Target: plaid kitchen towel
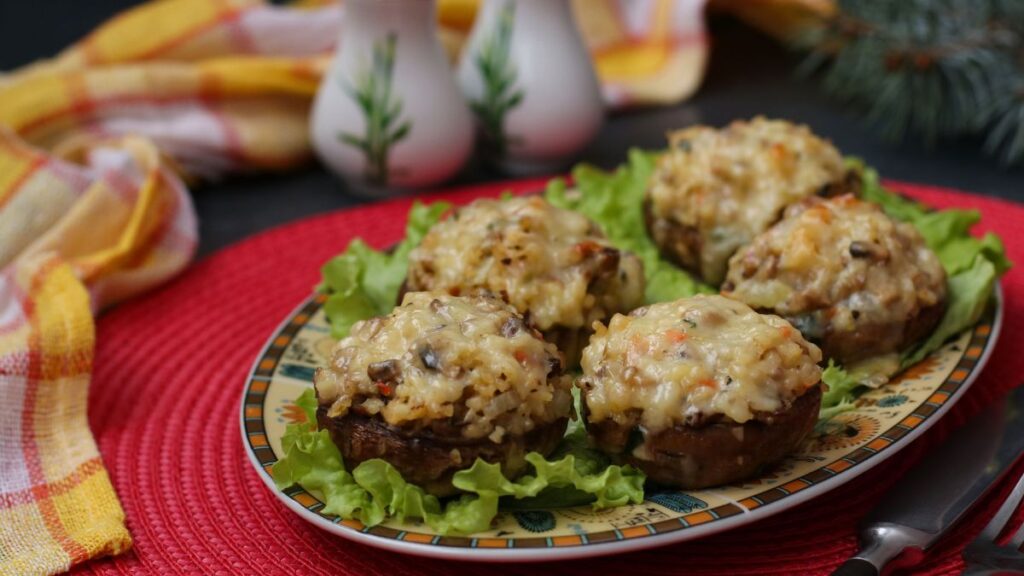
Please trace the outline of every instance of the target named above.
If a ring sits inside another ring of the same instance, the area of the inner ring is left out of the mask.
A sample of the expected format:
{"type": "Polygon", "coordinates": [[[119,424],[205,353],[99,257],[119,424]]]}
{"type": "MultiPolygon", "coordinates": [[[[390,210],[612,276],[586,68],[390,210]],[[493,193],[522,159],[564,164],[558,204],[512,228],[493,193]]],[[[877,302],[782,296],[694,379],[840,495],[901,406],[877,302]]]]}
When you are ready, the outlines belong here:
{"type": "Polygon", "coordinates": [[[666,104],[679,102],[696,91],[703,76],[708,49],[703,16],[705,0],[573,0],[574,11],[579,27],[590,50],[607,101],[613,108],[641,104],[666,104]]]}
{"type": "MultiPolygon", "coordinates": [[[[308,1],[302,9],[274,7],[257,0],[157,0],[120,14],[56,57],[0,76],[0,575],[61,572],[88,558],[122,552],[132,545],[121,508],[88,428],[86,405],[94,348],[94,315],[105,307],[159,285],[184,268],[193,256],[198,230],[184,181],[238,171],[288,168],[309,158],[306,114],[336,39],[344,8],[337,3],[308,1]]],[[[699,84],[706,50],[700,13],[704,0],[601,0],[576,3],[580,24],[594,56],[610,104],[677,102],[699,84]]],[[[439,14],[446,43],[456,52],[472,23],[476,0],[441,0],[439,14]]],[[[160,346],[140,336],[139,346],[160,346]]]]}
{"type": "MultiPolygon", "coordinates": [[[[705,0],[571,0],[578,27],[590,51],[607,103],[614,108],[638,105],[678,103],[695,92],[702,80],[708,49],[703,16],[705,0]]],[[[442,36],[452,55],[456,54],[472,25],[474,16],[481,0],[439,0],[439,15],[442,36]]]]}
{"type": "Polygon", "coordinates": [[[82,164],[48,155],[31,148],[9,131],[0,131],[0,263],[6,264],[0,274],[0,574],[54,573],[96,555],[119,553],[131,546],[122,511],[87,425],[86,403],[94,346],[93,311],[148,288],[183,268],[193,251],[197,231],[189,199],[180,181],[161,164],[159,153],[150,141],[130,136],[99,141],[83,153],[82,164]]]}

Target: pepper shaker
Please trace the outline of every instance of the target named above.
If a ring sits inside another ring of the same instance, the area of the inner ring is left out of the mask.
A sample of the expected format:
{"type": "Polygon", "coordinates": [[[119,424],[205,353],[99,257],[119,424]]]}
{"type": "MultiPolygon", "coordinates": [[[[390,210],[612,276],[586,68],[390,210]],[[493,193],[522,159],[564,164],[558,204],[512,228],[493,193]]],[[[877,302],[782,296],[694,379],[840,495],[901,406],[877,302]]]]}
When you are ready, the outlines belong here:
{"type": "Polygon", "coordinates": [[[485,0],[478,15],[459,66],[459,83],[475,115],[485,159],[507,173],[520,175],[559,171],[568,165],[576,154],[596,135],[604,120],[604,106],[598,81],[588,52],[577,29],[569,0],[485,0]]]}
{"type": "Polygon", "coordinates": [[[348,0],[335,59],[322,80],[314,102],[310,128],[314,151],[327,166],[347,180],[355,192],[376,196],[386,195],[398,189],[427,186],[446,180],[461,168],[472,151],[473,131],[472,117],[456,83],[445,53],[436,34],[436,0],[348,0]]]}

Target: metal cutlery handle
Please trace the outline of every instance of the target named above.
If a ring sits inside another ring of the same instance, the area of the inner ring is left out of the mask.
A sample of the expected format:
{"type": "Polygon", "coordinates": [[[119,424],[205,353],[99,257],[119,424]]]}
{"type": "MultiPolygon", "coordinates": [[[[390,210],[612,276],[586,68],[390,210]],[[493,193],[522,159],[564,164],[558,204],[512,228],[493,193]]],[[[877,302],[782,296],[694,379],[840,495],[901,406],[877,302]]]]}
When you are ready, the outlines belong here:
{"type": "Polygon", "coordinates": [[[861,558],[852,558],[841,565],[834,571],[832,572],[832,576],[879,576],[880,572],[876,566],[870,562],[861,558]]]}
{"type": "Polygon", "coordinates": [[[834,571],[832,576],[879,576],[882,568],[901,555],[912,563],[918,561],[923,554],[920,544],[927,541],[928,534],[907,526],[879,523],[862,533],[862,549],[853,557],[834,571]]]}
{"type": "Polygon", "coordinates": [[[1024,476],[1021,476],[1011,492],[976,539],[969,544],[962,554],[967,564],[966,574],[984,574],[988,573],[999,574],[1024,574],[1024,555],[1021,551],[1021,547],[1024,542],[1024,526],[1018,527],[1005,545],[999,545],[998,536],[1006,530],[1018,507],[1024,498],[1024,476]]]}

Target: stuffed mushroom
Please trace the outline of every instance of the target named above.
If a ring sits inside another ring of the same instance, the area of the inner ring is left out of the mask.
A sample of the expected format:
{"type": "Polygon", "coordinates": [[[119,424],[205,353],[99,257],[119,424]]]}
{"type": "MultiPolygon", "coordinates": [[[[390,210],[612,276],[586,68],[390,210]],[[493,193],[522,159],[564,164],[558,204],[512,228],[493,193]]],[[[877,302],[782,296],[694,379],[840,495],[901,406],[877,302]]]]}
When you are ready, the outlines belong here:
{"type": "Polygon", "coordinates": [[[806,337],[820,345],[826,356],[845,364],[900,351],[929,333],[942,318],[947,292],[945,272],[939,260],[913,225],[892,220],[878,206],[848,195],[828,200],[808,199],[788,209],[785,218],[732,257],[722,293],[762,311],[774,313],[789,319],[806,337]]]}
{"type": "Polygon", "coordinates": [[[580,351],[586,344],[594,321],[607,321],[614,313],[632,310],[643,303],[644,281],[642,262],[634,254],[618,250],[609,243],[597,225],[581,214],[555,207],[538,195],[502,200],[478,200],[454,212],[450,217],[434,226],[410,255],[407,280],[402,290],[430,290],[462,295],[485,292],[499,296],[521,313],[564,353],[569,367],[577,365],[580,351]]]}
{"type": "Polygon", "coordinates": [[[781,317],[759,314],[742,303],[715,295],[703,295],[639,308],[627,316],[615,315],[607,326],[599,325],[582,357],[583,376],[579,381],[590,434],[599,448],[642,469],[649,477],[662,484],[691,490],[742,480],[795,450],[815,425],[821,403],[821,351],[781,317]]]}
{"type": "Polygon", "coordinates": [[[348,336],[336,345],[329,365],[318,370],[314,379],[318,403],[317,417],[319,428],[329,430],[349,470],[367,459],[384,458],[408,480],[441,497],[455,492],[450,480],[456,471],[470,467],[477,458],[500,464],[506,476],[515,477],[526,469],[525,455],[532,451],[549,455],[564,435],[571,409],[571,377],[563,372],[563,356],[530,327],[513,308],[493,296],[453,297],[445,293],[409,293],[391,314],[356,323],[348,336]]]}
{"type": "Polygon", "coordinates": [[[806,126],[758,117],[750,121],[737,121],[722,129],[696,126],[670,133],[670,149],[660,157],[645,196],[644,211],[649,233],[665,257],[713,285],[719,285],[725,276],[728,260],[732,254],[779,219],[784,208],[800,199],[814,195],[827,196],[860,190],[859,175],[846,168],[839,152],[831,143],[816,136],[806,126]]]}

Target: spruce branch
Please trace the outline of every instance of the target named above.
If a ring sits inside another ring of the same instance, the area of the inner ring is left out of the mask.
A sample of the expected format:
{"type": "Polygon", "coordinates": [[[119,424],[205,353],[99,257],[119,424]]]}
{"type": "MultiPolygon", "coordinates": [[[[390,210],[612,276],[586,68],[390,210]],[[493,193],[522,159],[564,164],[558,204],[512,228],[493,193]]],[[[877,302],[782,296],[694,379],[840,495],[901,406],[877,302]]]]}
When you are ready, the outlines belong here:
{"type": "Polygon", "coordinates": [[[835,16],[806,31],[795,42],[810,51],[798,70],[804,74],[821,72],[824,89],[861,109],[867,119],[890,139],[902,139],[909,133],[919,134],[929,146],[943,139],[970,134],[987,134],[986,149],[1007,164],[1024,163],[1024,0],[840,0],[835,16]]]}

